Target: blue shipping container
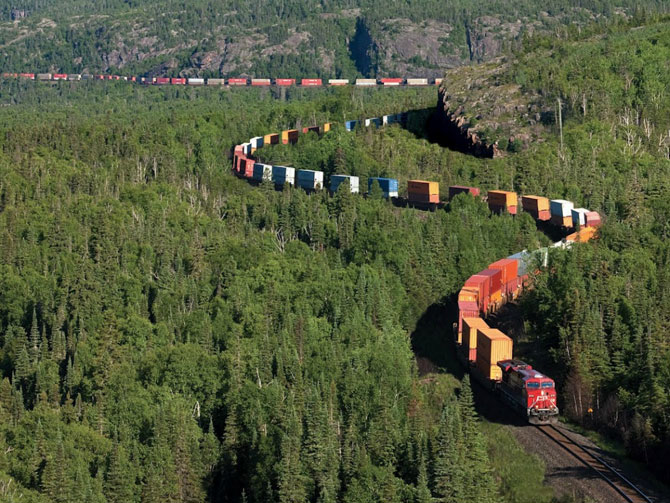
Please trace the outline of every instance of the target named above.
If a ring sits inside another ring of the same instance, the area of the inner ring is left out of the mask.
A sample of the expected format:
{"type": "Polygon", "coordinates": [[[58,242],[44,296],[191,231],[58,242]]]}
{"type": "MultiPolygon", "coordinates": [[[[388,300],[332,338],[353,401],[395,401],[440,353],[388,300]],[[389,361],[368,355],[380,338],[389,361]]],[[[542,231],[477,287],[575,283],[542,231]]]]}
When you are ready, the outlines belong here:
{"type": "Polygon", "coordinates": [[[295,169],[291,167],[279,166],[272,166],[272,181],[277,185],[283,185],[286,183],[293,185],[295,184],[295,169]]]}
{"type": "Polygon", "coordinates": [[[356,126],[358,123],[358,121],[356,120],[345,121],[345,127],[347,131],[353,131],[356,126]]]}
{"type": "Polygon", "coordinates": [[[374,182],[377,181],[383,193],[385,198],[392,197],[398,197],[398,188],[399,184],[397,179],[376,177],[369,177],[368,180],[368,192],[370,191],[374,182]]]}
{"type": "Polygon", "coordinates": [[[267,164],[259,163],[254,163],[252,179],[256,181],[260,182],[264,180],[272,180],[272,166],[267,164]]]}
{"type": "Polygon", "coordinates": [[[332,175],[330,178],[330,189],[332,192],[336,192],[342,183],[348,182],[351,193],[359,193],[359,177],[355,176],[343,175],[332,175]]]}
{"type": "Polygon", "coordinates": [[[297,175],[297,180],[296,182],[297,186],[307,189],[311,189],[311,190],[323,188],[324,173],[322,171],[306,170],[298,170],[297,175]]]}

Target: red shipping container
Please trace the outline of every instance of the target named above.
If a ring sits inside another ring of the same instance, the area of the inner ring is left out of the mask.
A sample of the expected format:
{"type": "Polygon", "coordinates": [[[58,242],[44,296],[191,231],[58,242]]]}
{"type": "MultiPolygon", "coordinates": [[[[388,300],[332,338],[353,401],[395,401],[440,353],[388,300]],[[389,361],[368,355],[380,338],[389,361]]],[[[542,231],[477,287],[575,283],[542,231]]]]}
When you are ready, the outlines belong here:
{"type": "Polygon", "coordinates": [[[477,274],[479,275],[489,277],[489,299],[495,293],[501,291],[503,283],[502,280],[502,271],[498,269],[493,269],[489,268],[477,274]]]}
{"type": "Polygon", "coordinates": [[[551,215],[550,210],[542,210],[540,211],[539,211],[536,217],[535,216],[536,220],[545,221],[549,221],[551,217],[551,215]]]}
{"type": "Polygon", "coordinates": [[[254,86],[270,86],[271,84],[271,80],[269,79],[252,79],[251,81],[251,85],[254,86]]]}
{"type": "Polygon", "coordinates": [[[157,79],[156,77],[155,84],[158,85],[165,85],[170,83],[170,79],[165,77],[158,77],[157,79]]]}
{"type": "Polygon", "coordinates": [[[479,188],[463,186],[455,185],[449,187],[449,200],[450,200],[457,195],[461,193],[469,193],[474,196],[478,196],[480,193],[479,188]]]}
{"type": "Polygon", "coordinates": [[[585,219],[586,217],[586,227],[596,227],[600,225],[601,225],[601,218],[598,212],[593,211],[587,213],[585,219]]]}
{"type": "Polygon", "coordinates": [[[382,84],[387,85],[399,85],[403,83],[404,79],[402,78],[383,78],[379,80],[381,80],[382,84]]]}
{"type": "Polygon", "coordinates": [[[517,277],[518,273],[518,262],[516,259],[506,258],[505,259],[501,259],[493,263],[488,267],[492,269],[502,270],[502,284],[506,284],[517,277]]]}
{"type": "Polygon", "coordinates": [[[295,79],[276,79],[276,85],[279,86],[290,86],[295,85],[296,81],[295,79]]]}
{"type": "Polygon", "coordinates": [[[482,312],[486,312],[488,308],[489,293],[490,283],[490,278],[487,276],[483,276],[479,274],[470,277],[464,284],[465,287],[470,287],[478,289],[479,308],[482,312]]]}
{"type": "Polygon", "coordinates": [[[301,82],[301,86],[307,87],[310,86],[321,86],[322,84],[322,79],[302,79],[301,82]]]}
{"type": "Polygon", "coordinates": [[[136,82],[137,81],[137,77],[133,76],[134,77],[130,77],[130,79],[132,82],[136,82]]]}
{"type": "Polygon", "coordinates": [[[171,84],[176,85],[185,85],[186,83],[186,78],[172,78],[171,80],[171,84]]]}
{"type": "Polygon", "coordinates": [[[462,331],[462,318],[474,318],[479,316],[479,308],[475,302],[459,301],[458,304],[459,313],[458,324],[458,332],[461,333],[462,331]]]}
{"type": "Polygon", "coordinates": [[[512,215],[516,215],[517,213],[517,206],[508,206],[508,207],[496,205],[489,202],[489,208],[491,212],[498,214],[502,214],[506,212],[512,215]]]}
{"type": "Polygon", "coordinates": [[[246,78],[229,78],[227,82],[229,86],[245,86],[249,83],[248,82],[246,78]]]}
{"type": "Polygon", "coordinates": [[[67,74],[54,74],[53,77],[54,80],[67,80],[67,74]]]}
{"type": "Polygon", "coordinates": [[[247,158],[243,158],[241,165],[241,169],[240,174],[246,178],[253,178],[253,171],[255,162],[255,159],[247,158]]]}
{"type": "Polygon", "coordinates": [[[33,80],[35,79],[35,74],[33,73],[22,73],[21,72],[20,77],[27,78],[33,80]]]}
{"type": "Polygon", "coordinates": [[[505,295],[512,298],[516,298],[519,292],[520,288],[521,278],[517,277],[509,281],[505,285],[505,295]]]}
{"type": "Polygon", "coordinates": [[[302,133],[305,134],[309,132],[314,132],[318,134],[320,131],[320,130],[319,126],[313,126],[311,127],[305,127],[302,129],[302,133]]]}

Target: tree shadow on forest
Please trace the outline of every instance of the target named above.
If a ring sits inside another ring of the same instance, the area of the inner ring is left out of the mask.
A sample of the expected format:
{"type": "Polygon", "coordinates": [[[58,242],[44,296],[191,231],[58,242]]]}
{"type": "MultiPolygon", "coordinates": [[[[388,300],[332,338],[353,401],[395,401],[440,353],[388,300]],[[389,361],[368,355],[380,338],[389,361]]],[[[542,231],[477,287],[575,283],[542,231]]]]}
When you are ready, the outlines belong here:
{"type": "MultiPolygon", "coordinates": [[[[458,360],[453,328],[458,319],[458,312],[456,295],[443,298],[438,302],[429,306],[417,322],[414,331],[410,334],[411,346],[416,358],[420,373],[433,371],[449,373],[461,381],[466,373],[465,366],[458,360]],[[430,361],[432,365],[422,364],[426,360],[430,361]]],[[[526,419],[514,411],[494,393],[476,380],[471,378],[471,384],[475,402],[475,407],[479,416],[493,423],[520,426],[527,424],[526,419]]]]}

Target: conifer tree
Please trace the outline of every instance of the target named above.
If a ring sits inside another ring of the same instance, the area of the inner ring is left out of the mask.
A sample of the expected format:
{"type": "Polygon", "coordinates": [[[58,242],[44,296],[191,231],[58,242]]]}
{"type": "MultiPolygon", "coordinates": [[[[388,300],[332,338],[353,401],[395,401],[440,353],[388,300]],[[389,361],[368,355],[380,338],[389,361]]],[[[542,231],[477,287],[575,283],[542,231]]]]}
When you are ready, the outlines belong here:
{"type": "Polygon", "coordinates": [[[132,472],[133,467],[131,464],[125,449],[120,443],[116,442],[110,454],[104,488],[105,496],[110,503],[124,503],[134,501],[134,478],[132,472]]]}

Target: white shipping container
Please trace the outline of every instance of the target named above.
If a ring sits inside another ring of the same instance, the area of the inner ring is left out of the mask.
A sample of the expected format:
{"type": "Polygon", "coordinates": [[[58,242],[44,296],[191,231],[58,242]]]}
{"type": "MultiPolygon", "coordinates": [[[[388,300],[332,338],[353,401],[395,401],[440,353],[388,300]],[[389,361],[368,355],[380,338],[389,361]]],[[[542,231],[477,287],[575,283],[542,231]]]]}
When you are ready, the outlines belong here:
{"type": "Polygon", "coordinates": [[[250,155],[251,153],[251,147],[252,149],[251,143],[247,143],[249,142],[242,144],[243,151],[245,154],[250,155]]]}
{"type": "Polygon", "coordinates": [[[571,211],[574,207],[574,203],[566,200],[555,199],[550,201],[550,212],[552,216],[571,217],[571,211]]]}
{"type": "Polygon", "coordinates": [[[260,137],[255,137],[250,139],[249,143],[251,144],[251,149],[256,149],[261,148],[264,144],[264,138],[259,136],[260,137]]]}
{"type": "Polygon", "coordinates": [[[428,79],[426,78],[408,78],[407,81],[407,85],[410,86],[423,86],[428,85],[428,79]]]}
{"type": "Polygon", "coordinates": [[[377,83],[376,79],[356,79],[355,84],[357,86],[375,86],[378,84],[377,83]]]}
{"type": "Polygon", "coordinates": [[[584,226],[586,223],[586,214],[589,213],[589,210],[582,208],[578,208],[571,211],[572,215],[573,225],[578,226],[576,225],[584,226]]]}
{"type": "Polygon", "coordinates": [[[187,82],[188,82],[188,85],[203,85],[205,84],[205,80],[202,78],[189,78],[187,82]]]}
{"type": "Polygon", "coordinates": [[[346,181],[348,181],[350,188],[351,193],[359,193],[360,181],[358,176],[346,175],[333,175],[331,178],[331,191],[336,191],[339,186],[346,181]]]}
{"type": "Polygon", "coordinates": [[[349,84],[349,80],[347,79],[329,79],[328,81],[329,85],[345,85],[349,84]]]}

